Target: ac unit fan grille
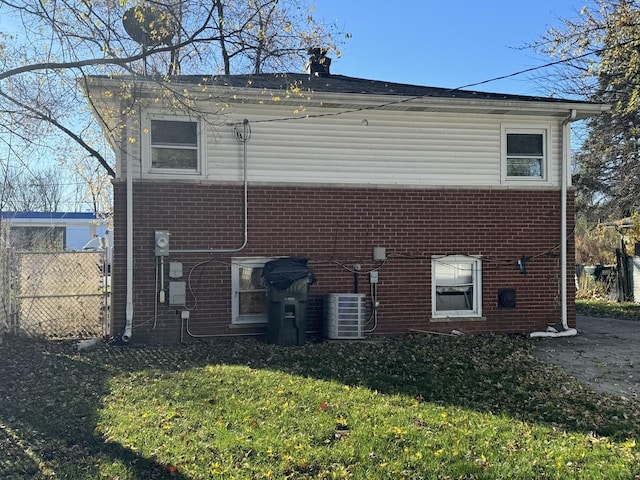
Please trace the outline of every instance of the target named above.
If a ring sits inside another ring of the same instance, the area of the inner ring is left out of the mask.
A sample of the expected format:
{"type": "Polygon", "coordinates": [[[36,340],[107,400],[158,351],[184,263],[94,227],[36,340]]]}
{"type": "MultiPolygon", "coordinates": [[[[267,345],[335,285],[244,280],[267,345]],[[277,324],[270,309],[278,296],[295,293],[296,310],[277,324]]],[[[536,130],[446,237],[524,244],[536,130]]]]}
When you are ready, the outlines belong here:
{"type": "Polygon", "coordinates": [[[333,339],[365,339],[364,330],[366,306],[366,296],[363,294],[327,294],[324,299],[324,316],[323,331],[326,338],[333,339]]]}

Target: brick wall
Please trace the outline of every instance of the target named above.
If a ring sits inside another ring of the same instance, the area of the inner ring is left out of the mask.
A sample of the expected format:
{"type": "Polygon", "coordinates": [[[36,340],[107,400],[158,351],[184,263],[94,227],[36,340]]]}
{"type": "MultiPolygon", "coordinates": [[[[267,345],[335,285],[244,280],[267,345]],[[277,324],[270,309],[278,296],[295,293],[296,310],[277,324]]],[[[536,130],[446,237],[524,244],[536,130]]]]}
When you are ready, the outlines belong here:
{"type": "MultiPolygon", "coordinates": [[[[157,289],[153,248],[154,230],[165,229],[171,231],[171,249],[236,248],[243,243],[243,186],[143,182],[134,184],[134,340],[149,342],[189,341],[200,335],[260,334],[265,328],[231,327],[231,271],[229,263],[232,256],[298,256],[310,259],[309,265],[319,279],[309,293],[308,330],[321,331],[322,294],[334,292],[353,292],[354,275],[339,265],[361,264],[363,272],[380,265],[372,260],[372,247],[385,247],[390,258],[379,271],[378,298],[380,304],[376,334],[401,333],[413,330],[483,332],[530,332],[560,321],[560,191],[537,191],[449,189],[415,190],[401,189],[250,186],[249,193],[249,245],[238,254],[173,254],[168,260],[183,262],[185,277],[190,273],[193,296],[189,294],[189,333],[181,324],[179,312],[164,305],[154,306],[157,289]],[[431,322],[431,254],[481,255],[483,259],[483,321],[431,322]],[[517,289],[516,309],[497,308],[497,289],[507,287],[517,289]],[[530,258],[525,276],[520,273],[515,261],[524,255],[530,258]]],[[[113,334],[119,336],[124,328],[126,293],[126,247],[125,184],[115,183],[115,223],[113,289],[113,334]]],[[[573,284],[573,241],[569,236],[569,324],[575,323],[573,284]]],[[[359,277],[359,292],[369,294],[368,276],[359,277]]],[[[573,195],[569,199],[569,233],[573,226],[573,195]]]]}

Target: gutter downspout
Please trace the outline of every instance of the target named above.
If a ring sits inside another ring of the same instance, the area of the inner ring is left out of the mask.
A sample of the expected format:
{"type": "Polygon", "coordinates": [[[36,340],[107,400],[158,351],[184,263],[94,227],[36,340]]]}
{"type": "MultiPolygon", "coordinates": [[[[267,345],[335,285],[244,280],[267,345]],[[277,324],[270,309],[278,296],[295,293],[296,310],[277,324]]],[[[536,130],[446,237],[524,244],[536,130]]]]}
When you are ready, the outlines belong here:
{"type": "Polygon", "coordinates": [[[560,245],[561,257],[561,271],[560,275],[561,293],[561,324],[564,331],[558,332],[534,332],[529,335],[531,337],[558,337],[573,336],[577,335],[577,330],[568,327],[567,299],[567,259],[568,255],[567,248],[567,198],[569,175],[569,165],[571,146],[569,139],[570,135],[570,123],[575,120],[577,113],[576,109],[572,109],[569,116],[562,121],[562,154],[561,177],[561,241],[560,245]]]}
{"type": "Polygon", "coordinates": [[[561,225],[561,311],[562,317],[561,321],[564,332],[570,330],[568,326],[567,301],[567,200],[568,184],[570,180],[569,173],[571,145],[570,138],[570,123],[576,119],[577,111],[572,109],[570,115],[562,123],[562,137],[563,141],[562,164],[562,174],[561,225]]]}
{"type": "Polygon", "coordinates": [[[133,197],[133,183],[131,142],[128,142],[130,125],[127,121],[126,135],[127,133],[126,164],[126,300],[125,327],[122,339],[124,342],[128,342],[132,335],[132,328],[134,312],[133,305],[133,197]]]}

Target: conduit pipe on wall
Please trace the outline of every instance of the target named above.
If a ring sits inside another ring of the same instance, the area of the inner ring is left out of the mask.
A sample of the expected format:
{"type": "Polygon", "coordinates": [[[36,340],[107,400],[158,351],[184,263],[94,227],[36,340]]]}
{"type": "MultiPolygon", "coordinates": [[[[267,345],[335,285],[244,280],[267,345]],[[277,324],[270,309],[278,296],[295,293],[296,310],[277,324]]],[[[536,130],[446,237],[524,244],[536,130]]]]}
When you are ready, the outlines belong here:
{"type": "Polygon", "coordinates": [[[250,124],[248,119],[244,119],[242,123],[243,129],[241,133],[238,129],[238,123],[234,127],[235,135],[237,140],[243,144],[243,174],[244,196],[243,202],[244,204],[244,238],[243,242],[239,247],[230,249],[184,249],[176,250],[170,249],[169,254],[206,254],[229,253],[234,253],[239,252],[247,247],[248,241],[248,187],[247,156],[247,144],[251,136],[250,124]]]}
{"type": "Polygon", "coordinates": [[[561,270],[560,276],[561,296],[561,319],[562,331],[558,332],[534,332],[529,335],[531,337],[560,337],[573,336],[577,335],[577,330],[568,327],[567,296],[567,259],[568,255],[567,246],[567,198],[569,177],[570,153],[571,149],[570,136],[570,123],[576,119],[577,111],[572,109],[569,116],[562,121],[562,129],[561,182],[561,227],[560,254],[561,270]]]}
{"type": "MultiPolygon", "coordinates": [[[[242,125],[242,133],[238,128],[238,124],[234,125],[234,131],[237,140],[243,144],[243,195],[244,213],[243,217],[244,229],[243,242],[239,247],[231,249],[205,249],[183,250],[170,250],[170,254],[184,254],[201,253],[205,254],[228,253],[234,253],[239,252],[245,248],[248,244],[248,171],[247,167],[248,163],[247,144],[251,136],[250,124],[248,119],[244,119],[242,125]]],[[[181,344],[183,340],[183,332],[186,331],[188,335],[194,338],[207,338],[229,336],[244,336],[247,334],[208,334],[202,335],[192,333],[189,328],[188,320],[183,317],[181,325],[181,344]]],[[[251,333],[250,335],[260,335],[251,333]]]]}
{"type": "MultiPolygon", "coordinates": [[[[126,299],[125,328],[121,339],[127,343],[131,338],[134,313],[133,302],[133,187],[131,142],[127,141],[126,156],[126,239],[126,299]]],[[[234,253],[242,250],[248,245],[248,184],[247,161],[247,144],[250,138],[250,127],[248,119],[244,119],[242,133],[235,127],[236,138],[243,144],[243,173],[244,195],[244,239],[242,245],[234,249],[170,250],[170,253],[210,253],[234,253]]],[[[129,125],[127,121],[125,130],[128,141],[129,135],[129,125]]]]}

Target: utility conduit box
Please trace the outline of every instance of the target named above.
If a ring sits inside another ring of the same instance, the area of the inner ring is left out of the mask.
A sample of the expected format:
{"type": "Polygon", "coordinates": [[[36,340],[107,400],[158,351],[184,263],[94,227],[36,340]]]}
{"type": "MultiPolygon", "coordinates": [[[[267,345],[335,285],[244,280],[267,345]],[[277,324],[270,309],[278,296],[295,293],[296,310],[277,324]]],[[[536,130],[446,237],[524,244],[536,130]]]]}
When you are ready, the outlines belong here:
{"type": "Polygon", "coordinates": [[[183,264],[180,262],[170,262],[169,267],[169,274],[170,278],[179,278],[183,276],[183,264]]]}
{"type": "Polygon", "coordinates": [[[385,247],[373,247],[373,254],[372,256],[374,261],[384,261],[386,258],[386,251],[385,247]]]}
{"type": "Polygon", "coordinates": [[[184,306],[186,303],[186,282],[182,281],[169,281],[169,306],[184,306]]]}

